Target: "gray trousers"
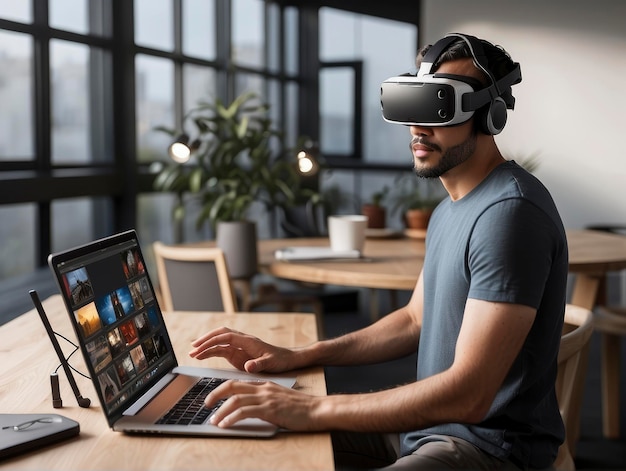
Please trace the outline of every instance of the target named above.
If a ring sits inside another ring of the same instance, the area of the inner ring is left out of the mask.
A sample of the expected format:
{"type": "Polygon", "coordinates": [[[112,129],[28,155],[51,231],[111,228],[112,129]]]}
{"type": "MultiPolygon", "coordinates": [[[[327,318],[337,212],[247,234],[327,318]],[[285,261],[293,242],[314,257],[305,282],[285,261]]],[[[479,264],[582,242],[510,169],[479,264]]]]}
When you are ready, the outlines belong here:
{"type": "Polygon", "coordinates": [[[508,461],[496,458],[484,452],[467,441],[454,437],[439,435],[433,435],[418,441],[418,449],[409,456],[399,457],[399,434],[388,434],[332,432],[332,439],[336,469],[341,470],[368,469],[382,469],[391,471],[428,470],[479,470],[520,471],[519,467],[508,461]]]}

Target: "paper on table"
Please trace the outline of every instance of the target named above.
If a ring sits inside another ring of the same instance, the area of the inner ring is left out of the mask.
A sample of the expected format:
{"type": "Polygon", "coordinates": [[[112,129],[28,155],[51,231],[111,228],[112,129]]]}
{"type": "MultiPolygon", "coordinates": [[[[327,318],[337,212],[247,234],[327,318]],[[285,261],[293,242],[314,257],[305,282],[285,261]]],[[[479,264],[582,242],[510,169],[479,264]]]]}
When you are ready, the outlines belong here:
{"type": "Polygon", "coordinates": [[[334,250],[329,247],[311,246],[298,246],[294,247],[286,247],[275,251],[275,257],[279,260],[322,260],[345,259],[357,259],[361,257],[360,251],[356,250],[350,250],[342,251],[334,250]]]}

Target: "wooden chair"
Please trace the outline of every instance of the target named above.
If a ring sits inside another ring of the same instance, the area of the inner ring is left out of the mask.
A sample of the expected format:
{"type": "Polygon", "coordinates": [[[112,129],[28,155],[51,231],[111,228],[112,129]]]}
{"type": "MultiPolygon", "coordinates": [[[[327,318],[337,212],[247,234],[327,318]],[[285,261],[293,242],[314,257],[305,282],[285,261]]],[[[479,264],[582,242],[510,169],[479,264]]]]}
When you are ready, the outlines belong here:
{"type": "Polygon", "coordinates": [[[565,311],[564,324],[558,356],[558,369],[556,385],[556,390],[560,411],[565,425],[566,435],[565,441],[560,447],[554,466],[557,470],[566,471],[576,470],[573,459],[575,452],[575,445],[578,438],[579,418],[587,365],[589,341],[593,330],[593,315],[591,311],[574,305],[568,304],[565,311]]]}
{"type": "Polygon", "coordinates": [[[162,300],[164,310],[169,311],[175,310],[186,311],[220,311],[232,313],[237,311],[237,301],[223,252],[218,248],[204,248],[169,246],[157,241],[153,245],[162,300]]]}

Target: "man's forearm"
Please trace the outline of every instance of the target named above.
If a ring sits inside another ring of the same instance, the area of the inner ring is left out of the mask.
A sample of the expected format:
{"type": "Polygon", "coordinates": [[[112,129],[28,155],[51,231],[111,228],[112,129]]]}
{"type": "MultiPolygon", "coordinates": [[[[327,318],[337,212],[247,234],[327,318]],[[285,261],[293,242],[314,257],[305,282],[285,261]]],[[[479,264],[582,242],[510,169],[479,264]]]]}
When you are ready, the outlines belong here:
{"type": "Polygon", "coordinates": [[[410,354],[416,350],[419,334],[419,330],[406,308],[402,308],[382,318],[374,324],[354,332],[332,339],[320,341],[297,350],[298,362],[300,366],[331,366],[368,364],[386,361],[410,354]]]}

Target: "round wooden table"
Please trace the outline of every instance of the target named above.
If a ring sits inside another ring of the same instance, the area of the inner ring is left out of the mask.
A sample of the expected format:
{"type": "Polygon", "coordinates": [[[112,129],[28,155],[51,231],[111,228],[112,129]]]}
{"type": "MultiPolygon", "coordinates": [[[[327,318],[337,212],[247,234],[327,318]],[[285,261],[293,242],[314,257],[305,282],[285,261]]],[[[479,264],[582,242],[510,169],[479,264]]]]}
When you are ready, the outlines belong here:
{"type": "Polygon", "coordinates": [[[278,261],[273,254],[279,248],[299,246],[329,246],[328,238],[271,239],[259,241],[259,256],[262,270],[276,277],[304,282],[381,289],[412,290],[422,269],[425,247],[424,238],[399,238],[367,239],[364,248],[363,258],[358,260],[278,261]]]}
{"type": "MultiPolygon", "coordinates": [[[[362,260],[279,261],[274,256],[275,250],[290,246],[329,246],[328,238],[306,238],[272,239],[259,241],[259,256],[262,270],[277,277],[305,282],[384,289],[410,290],[414,287],[423,265],[425,246],[423,238],[396,237],[398,238],[374,238],[366,240],[362,260]]],[[[576,305],[590,309],[594,307],[597,299],[599,284],[608,272],[626,269],[626,237],[597,231],[581,230],[567,231],[570,272],[577,275],[571,302],[576,305]]]]}

